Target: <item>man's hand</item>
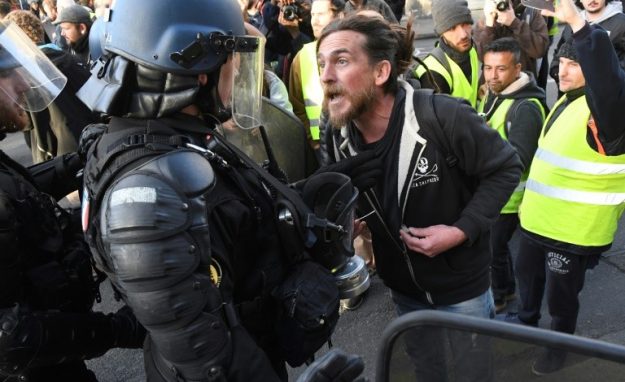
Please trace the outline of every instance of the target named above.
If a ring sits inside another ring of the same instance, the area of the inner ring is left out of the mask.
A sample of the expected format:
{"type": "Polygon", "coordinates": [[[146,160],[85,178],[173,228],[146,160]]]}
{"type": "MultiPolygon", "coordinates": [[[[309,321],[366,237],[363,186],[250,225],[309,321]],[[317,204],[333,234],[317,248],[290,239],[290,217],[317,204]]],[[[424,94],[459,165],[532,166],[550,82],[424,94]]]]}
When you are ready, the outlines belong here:
{"type": "Polygon", "coordinates": [[[424,228],[405,227],[400,232],[400,236],[408,248],[413,251],[423,254],[429,257],[434,257],[443,252],[462,244],[467,238],[464,232],[457,227],[444,225],[437,225],[424,228]]]}
{"type": "Polygon", "coordinates": [[[493,27],[497,16],[496,4],[495,0],[485,0],[484,7],[483,5],[483,10],[485,17],[484,21],[486,26],[489,27],[493,27]]]}
{"type": "Polygon", "coordinates": [[[560,0],[555,3],[555,12],[547,10],[541,10],[541,14],[544,16],[553,17],[557,18],[558,20],[566,23],[570,25],[572,29],[573,33],[579,31],[585,24],[585,20],[583,19],[573,1],[574,0],[560,0]]]}
{"type": "Polygon", "coordinates": [[[496,18],[497,23],[501,24],[505,26],[510,26],[512,23],[516,18],[512,4],[508,1],[509,6],[507,10],[505,11],[497,11],[497,20],[496,18]]]}

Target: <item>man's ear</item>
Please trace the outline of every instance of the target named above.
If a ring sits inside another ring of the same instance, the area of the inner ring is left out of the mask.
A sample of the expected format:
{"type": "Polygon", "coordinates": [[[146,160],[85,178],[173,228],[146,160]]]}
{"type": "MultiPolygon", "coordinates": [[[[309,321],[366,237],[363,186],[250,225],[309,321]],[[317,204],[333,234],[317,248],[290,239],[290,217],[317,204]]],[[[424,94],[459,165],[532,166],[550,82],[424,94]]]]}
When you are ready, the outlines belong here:
{"type": "Polygon", "coordinates": [[[381,86],[385,84],[388,80],[391,74],[391,65],[388,60],[384,60],[377,63],[374,73],[375,77],[375,82],[376,86],[381,86]]]}
{"type": "Polygon", "coordinates": [[[206,74],[202,74],[198,75],[198,81],[201,86],[206,86],[208,82],[208,75],[206,74]]]}

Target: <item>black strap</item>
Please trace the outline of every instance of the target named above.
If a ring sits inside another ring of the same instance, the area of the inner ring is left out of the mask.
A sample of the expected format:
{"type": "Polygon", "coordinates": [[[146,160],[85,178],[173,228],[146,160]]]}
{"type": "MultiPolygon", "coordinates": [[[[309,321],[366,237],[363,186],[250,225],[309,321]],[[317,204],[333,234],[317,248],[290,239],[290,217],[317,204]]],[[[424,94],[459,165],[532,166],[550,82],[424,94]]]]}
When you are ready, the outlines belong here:
{"type": "MultiPolygon", "coordinates": [[[[244,164],[255,171],[262,179],[264,181],[287,200],[294,205],[297,211],[305,213],[309,215],[310,209],[303,201],[297,192],[283,183],[273,176],[265,169],[260,166],[238,148],[216,133],[214,135],[219,141],[223,145],[234,153],[235,153],[239,160],[244,164]]],[[[260,128],[263,129],[262,125],[260,128]]]]}
{"type": "Polygon", "coordinates": [[[443,152],[446,161],[449,167],[453,167],[458,163],[458,158],[451,149],[451,145],[447,137],[444,132],[440,122],[435,112],[433,104],[433,89],[419,89],[414,91],[414,109],[421,128],[425,128],[429,133],[430,138],[434,140],[435,145],[443,152]]]}
{"type": "Polygon", "coordinates": [[[440,46],[441,45],[437,45],[430,53],[434,58],[436,58],[449,74],[452,78],[452,84],[453,82],[453,74],[447,57],[445,53],[440,46]]]}

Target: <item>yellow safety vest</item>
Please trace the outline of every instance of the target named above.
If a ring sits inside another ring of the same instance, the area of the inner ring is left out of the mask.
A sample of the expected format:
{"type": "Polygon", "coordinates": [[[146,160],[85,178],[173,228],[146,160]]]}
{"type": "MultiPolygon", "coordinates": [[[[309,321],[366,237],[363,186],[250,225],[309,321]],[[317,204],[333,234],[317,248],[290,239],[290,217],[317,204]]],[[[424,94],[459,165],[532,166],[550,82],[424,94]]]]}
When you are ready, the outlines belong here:
{"type": "Polygon", "coordinates": [[[302,86],[302,91],[304,99],[305,109],[309,121],[311,134],[313,140],[319,140],[320,134],[319,130],[323,96],[323,90],[321,86],[316,55],[316,40],[304,45],[300,51],[300,63],[302,86]]]}
{"type": "MultiPolygon", "coordinates": [[[[555,240],[581,246],[603,246],[612,243],[617,227],[617,223],[625,207],[625,155],[609,156],[599,154],[588,145],[586,137],[590,112],[584,95],[575,100],[563,110],[546,134],[543,128],[527,181],[525,194],[520,209],[520,225],[527,231],[555,240]]],[[[546,127],[553,113],[566,98],[564,95],[556,104],[545,122],[546,127]]]]}
{"type": "MultiPolygon", "coordinates": [[[[445,79],[451,91],[451,96],[466,99],[475,108],[477,105],[477,101],[479,74],[479,62],[476,49],[473,46],[469,52],[470,56],[471,70],[471,84],[466,78],[461,68],[445,53],[445,57],[451,72],[451,74],[446,68],[437,58],[430,54],[423,60],[428,69],[438,73],[445,79]]],[[[419,65],[415,71],[416,77],[420,79],[426,73],[426,69],[423,65],[419,65]]]]}
{"type": "MultiPolygon", "coordinates": [[[[490,127],[496,130],[504,140],[508,140],[506,121],[507,114],[515,100],[513,99],[506,99],[502,101],[488,120],[490,127]]],[[[529,172],[529,168],[522,173],[519,185],[515,189],[509,200],[503,208],[501,212],[503,214],[517,213],[522,200],[529,172]]],[[[537,98],[529,98],[526,100],[533,102],[538,106],[542,116],[543,122],[545,118],[545,112],[543,106],[537,98]]],[[[478,112],[483,113],[485,102],[480,102],[478,106],[478,112]]]]}

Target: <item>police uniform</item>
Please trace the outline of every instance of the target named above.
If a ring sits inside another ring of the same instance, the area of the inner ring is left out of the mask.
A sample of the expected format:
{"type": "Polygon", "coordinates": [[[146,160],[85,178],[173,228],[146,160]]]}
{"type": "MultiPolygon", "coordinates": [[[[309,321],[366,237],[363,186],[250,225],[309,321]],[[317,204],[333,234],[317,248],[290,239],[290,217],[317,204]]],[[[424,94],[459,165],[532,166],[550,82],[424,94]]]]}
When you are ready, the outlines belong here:
{"type": "MultiPolygon", "coordinates": [[[[116,345],[130,345],[117,330],[113,315],[92,312],[91,308],[97,293],[97,285],[93,277],[89,252],[82,239],[79,224],[75,224],[67,213],[62,211],[50,197],[42,192],[29,172],[0,151],[0,245],[3,249],[0,258],[0,321],[2,326],[0,338],[0,376],[9,380],[27,380],[32,381],[67,380],[96,381],[94,374],[86,368],[83,360],[99,356],[116,345]]],[[[141,334],[136,339],[134,347],[141,343],[141,334]]]]}
{"type": "Polygon", "coordinates": [[[211,162],[199,152],[183,147],[187,143],[205,146],[207,129],[204,122],[194,117],[181,115],[154,120],[130,120],[113,117],[106,131],[92,146],[85,172],[86,191],[82,209],[89,212],[87,235],[99,269],[104,271],[149,332],[145,357],[148,380],[171,380],[179,377],[185,380],[199,380],[211,374],[226,376],[228,380],[276,380],[287,377],[283,358],[278,350],[272,326],[276,318],[270,292],[284,279],[285,263],[277,236],[270,197],[256,177],[243,169],[236,169],[222,159],[211,162]]]}
{"type": "Polygon", "coordinates": [[[303,204],[299,198],[283,199],[284,195],[294,193],[213,130],[231,117],[234,124],[224,135],[235,136],[240,127],[256,128],[262,64],[262,40],[246,35],[240,10],[235,3],[216,0],[193,2],[182,8],[167,0],[159,0],[147,9],[134,0],[117,0],[113,16],[102,28],[109,32],[103,46],[104,57],[92,68],[92,75],[77,96],[93,110],[113,116],[108,125],[87,127],[81,138],[80,148],[88,151],[84,173],[83,228],[98,268],[106,274],[148,332],[143,352],[149,381],[287,380],[285,361],[298,367],[326,341],[338,318],[338,288],[329,271],[298,273],[318,277],[314,283],[299,282],[292,269],[309,259],[296,249],[304,240],[286,243],[283,233],[300,224],[296,209],[289,210],[280,229],[278,201],[284,205],[303,204]],[[310,301],[328,309],[313,315],[305,306],[310,301]],[[291,356],[307,344],[311,345],[297,358],[291,356]],[[328,286],[328,295],[312,296],[328,286]]]}

